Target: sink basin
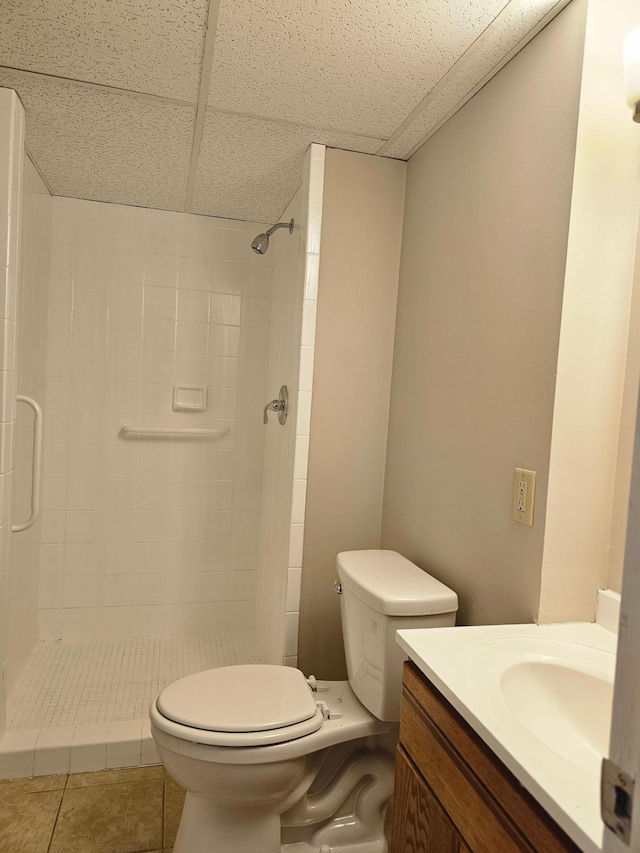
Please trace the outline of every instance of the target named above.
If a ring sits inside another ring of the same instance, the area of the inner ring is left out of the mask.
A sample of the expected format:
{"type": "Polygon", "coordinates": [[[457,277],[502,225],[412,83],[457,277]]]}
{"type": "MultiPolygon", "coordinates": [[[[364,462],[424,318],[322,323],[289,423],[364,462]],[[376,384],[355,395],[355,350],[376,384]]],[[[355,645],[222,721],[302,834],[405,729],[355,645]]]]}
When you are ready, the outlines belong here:
{"type": "Polygon", "coordinates": [[[510,638],[485,641],[472,648],[467,657],[465,673],[471,687],[483,704],[490,703],[491,709],[503,725],[517,723],[536,739],[535,749],[541,744],[577,767],[594,775],[599,776],[602,758],[608,754],[612,704],[615,654],[564,640],[534,638],[510,638]]]}
{"type": "Polygon", "coordinates": [[[503,675],[500,686],[505,704],[518,720],[540,741],[576,765],[595,774],[599,772],[602,758],[608,754],[613,692],[613,682],[583,671],[545,661],[519,663],[509,668],[503,675]]]}

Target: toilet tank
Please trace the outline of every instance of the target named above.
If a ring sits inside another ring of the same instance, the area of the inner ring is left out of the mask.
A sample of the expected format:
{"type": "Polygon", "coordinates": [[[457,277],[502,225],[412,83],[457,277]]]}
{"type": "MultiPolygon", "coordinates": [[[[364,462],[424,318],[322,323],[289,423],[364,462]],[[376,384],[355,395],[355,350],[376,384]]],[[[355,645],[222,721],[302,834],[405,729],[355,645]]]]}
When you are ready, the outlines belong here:
{"type": "Polygon", "coordinates": [[[458,606],[457,594],[397,552],[384,550],[362,550],[339,553],[337,558],[342,626],[349,682],[358,699],[379,721],[399,721],[403,663],[407,655],[395,641],[396,630],[409,628],[453,627],[458,606]]]}

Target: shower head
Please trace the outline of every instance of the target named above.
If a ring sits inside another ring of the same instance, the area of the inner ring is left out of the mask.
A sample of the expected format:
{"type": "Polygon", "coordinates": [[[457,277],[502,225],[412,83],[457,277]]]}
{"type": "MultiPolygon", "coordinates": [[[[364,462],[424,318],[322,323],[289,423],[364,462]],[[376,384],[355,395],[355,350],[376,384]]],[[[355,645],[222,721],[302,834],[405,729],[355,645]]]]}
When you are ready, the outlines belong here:
{"type": "Polygon", "coordinates": [[[261,233],[253,240],[251,244],[251,248],[257,253],[262,255],[267,251],[269,244],[269,237],[267,233],[261,233]]]}
{"type": "Polygon", "coordinates": [[[289,229],[289,233],[293,233],[294,227],[294,220],[293,218],[288,222],[283,222],[277,223],[270,227],[267,231],[256,236],[250,245],[253,251],[261,255],[265,254],[269,246],[269,239],[272,233],[279,228],[285,227],[289,229]]]}

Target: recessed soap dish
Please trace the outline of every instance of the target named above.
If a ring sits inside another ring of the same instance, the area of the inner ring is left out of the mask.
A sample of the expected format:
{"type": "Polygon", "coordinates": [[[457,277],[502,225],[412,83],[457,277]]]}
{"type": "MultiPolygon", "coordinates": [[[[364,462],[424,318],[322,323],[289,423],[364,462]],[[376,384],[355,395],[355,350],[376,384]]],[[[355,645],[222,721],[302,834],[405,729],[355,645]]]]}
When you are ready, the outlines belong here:
{"type": "Polygon", "coordinates": [[[202,386],[174,386],[173,395],[173,403],[172,407],[174,411],[206,411],[207,403],[207,388],[202,386]]]}

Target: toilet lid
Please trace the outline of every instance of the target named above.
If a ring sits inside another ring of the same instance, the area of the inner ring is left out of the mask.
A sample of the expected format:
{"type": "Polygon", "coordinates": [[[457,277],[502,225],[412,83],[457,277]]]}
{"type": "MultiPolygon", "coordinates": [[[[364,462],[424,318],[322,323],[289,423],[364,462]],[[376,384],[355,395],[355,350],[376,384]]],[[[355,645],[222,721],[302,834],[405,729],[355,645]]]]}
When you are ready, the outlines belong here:
{"type": "Polygon", "coordinates": [[[316,716],[317,707],[304,676],[299,670],[289,667],[265,665],[226,666],[201,672],[176,681],[161,692],[157,700],[157,708],[164,717],[186,726],[217,732],[242,733],[267,731],[295,725],[316,716]]]}

